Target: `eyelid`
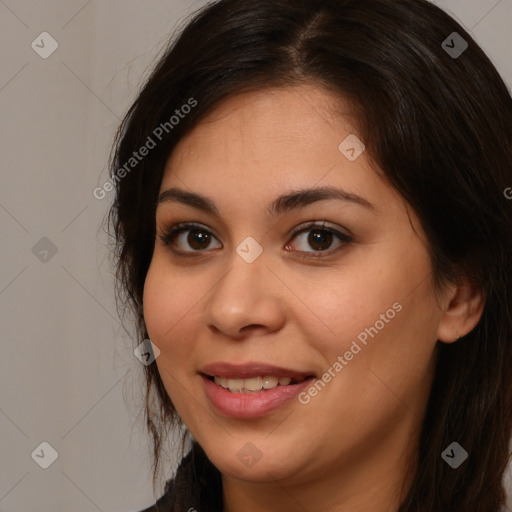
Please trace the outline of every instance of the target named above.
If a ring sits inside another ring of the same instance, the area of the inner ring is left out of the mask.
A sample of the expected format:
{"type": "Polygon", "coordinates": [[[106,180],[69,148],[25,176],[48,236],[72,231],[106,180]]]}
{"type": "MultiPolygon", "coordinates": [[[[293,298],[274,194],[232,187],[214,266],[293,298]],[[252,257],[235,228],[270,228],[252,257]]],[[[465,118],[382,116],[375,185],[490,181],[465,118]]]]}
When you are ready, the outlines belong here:
{"type": "MultiPolygon", "coordinates": [[[[348,239],[352,239],[353,235],[349,232],[345,233],[341,232],[342,228],[325,220],[319,221],[309,221],[300,225],[296,227],[291,231],[289,236],[295,237],[297,235],[305,231],[311,230],[315,228],[328,231],[339,235],[348,239]]],[[[346,227],[344,231],[348,231],[346,227]]]]}
{"type": "MultiPolygon", "coordinates": [[[[170,245],[173,238],[181,232],[185,231],[189,231],[195,228],[203,230],[207,232],[215,238],[220,243],[220,239],[212,229],[200,223],[194,222],[183,222],[175,224],[172,223],[168,224],[164,224],[158,234],[158,236],[162,242],[166,245],[170,245]]],[[[196,253],[207,252],[207,249],[203,251],[177,251],[184,253],[196,253]]]]}
{"type": "Polygon", "coordinates": [[[328,225],[327,221],[310,221],[294,229],[291,235],[291,242],[287,243],[285,247],[290,247],[291,243],[295,238],[303,233],[316,230],[322,231],[326,231],[337,237],[341,245],[339,247],[332,249],[328,249],[324,251],[293,251],[300,259],[319,259],[323,257],[326,258],[339,252],[347,245],[354,242],[354,238],[352,234],[347,234],[340,231],[338,227],[335,228],[328,225]]]}
{"type": "MultiPolygon", "coordinates": [[[[291,242],[300,234],[310,231],[319,230],[326,231],[337,237],[342,246],[334,249],[330,249],[323,251],[292,251],[296,253],[302,254],[301,258],[316,258],[327,257],[340,251],[346,245],[354,241],[353,235],[340,232],[339,227],[335,227],[329,226],[328,221],[310,221],[295,227],[289,235],[291,241],[286,243],[285,249],[289,247],[291,242]]],[[[212,229],[200,223],[194,222],[182,222],[177,224],[164,225],[158,234],[158,236],[165,246],[171,245],[173,239],[180,233],[193,230],[194,228],[206,231],[222,245],[222,243],[219,238],[212,229]]],[[[197,250],[187,251],[179,249],[173,249],[176,253],[186,254],[190,256],[208,253],[212,249],[197,250]]]]}

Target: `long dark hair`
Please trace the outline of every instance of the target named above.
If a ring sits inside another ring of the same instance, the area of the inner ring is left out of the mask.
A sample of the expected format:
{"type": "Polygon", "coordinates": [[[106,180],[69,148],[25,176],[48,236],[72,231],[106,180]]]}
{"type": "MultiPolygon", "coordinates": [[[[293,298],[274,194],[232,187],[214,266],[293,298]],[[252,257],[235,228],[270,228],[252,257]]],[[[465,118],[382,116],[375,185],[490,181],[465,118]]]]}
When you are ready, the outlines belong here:
{"type": "MultiPolygon", "coordinates": [[[[165,162],[179,140],[225,97],[247,91],[307,83],[325,87],[352,105],[367,154],[382,170],[386,178],[416,212],[428,237],[435,288],[467,276],[485,291],[486,303],[481,321],[471,332],[454,344],[439,343],[438,361],[419,446],[419,466],[399,512],[498,512],[506,500],[502,481],[508,460],[512,423],[512,205],[503,192],[512,185],[512,98],[497,70],[465,29],[439,8],[424,0],[222,0],[210,3],[193,16],[167,48],[119,128],[110,161],[116,197],[109,215],[117,246],[118,304],[137,315],[137,344],[147,337],[142,308],[143,283],[152,257],[155,235],[155,208],[165,162]],[[455,440],[470,454],[467,462],[453,470],[440,455],[455,440]],[[152,148],[135,162],[133,152],[144,146],[152,148]]],[[[153,485],[158,474],[165,427],[181,423],[165,389],[155,364],[146,367],[146,423],[154,445],[153,485]]]]}

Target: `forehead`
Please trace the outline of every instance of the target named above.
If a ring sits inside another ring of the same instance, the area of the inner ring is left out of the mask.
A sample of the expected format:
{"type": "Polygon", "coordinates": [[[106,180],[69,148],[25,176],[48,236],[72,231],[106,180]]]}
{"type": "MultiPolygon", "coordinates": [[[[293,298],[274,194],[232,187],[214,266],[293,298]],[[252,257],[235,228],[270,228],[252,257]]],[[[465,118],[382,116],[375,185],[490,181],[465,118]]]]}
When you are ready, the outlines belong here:
{"type": "Polygon", "coordinates": [[[348,105],[324,89],[307,85],[258,91],[230,97],[220,104],[179,142],[167,161],[161,189],[178,186],[207,195],[216,195],[224,201],[233,196],[240,198],[274,196],[286,189],[301,189],[324,186],[341,186],[356,194],[372,188],[383,186],[382,180],[375,171],[375,167],[364,152],[353,162],[340,149],[340,143],[346,140],[353,141],[357,131],[354,115],[348,105]]]}
{"type": "Polygon", "coordinates": [[[333,130],[338,132],[343,127],[350,132],[355,131],[348,119],[355,124],[356,120],[348,103],[324,89],[310,85],[303,85],[278,88],[271,88],[234,95],[222,101],[197,125],[191,134],[179,142],[184,145],[195,134],[213,134],[220,129],[231,128],[231,137],[242,136],[246,133],[255,133],[266,139],[279,137],[286,133],[291,137],[302,138],[306,142],[311,137],[310,130],[333,130]]]}

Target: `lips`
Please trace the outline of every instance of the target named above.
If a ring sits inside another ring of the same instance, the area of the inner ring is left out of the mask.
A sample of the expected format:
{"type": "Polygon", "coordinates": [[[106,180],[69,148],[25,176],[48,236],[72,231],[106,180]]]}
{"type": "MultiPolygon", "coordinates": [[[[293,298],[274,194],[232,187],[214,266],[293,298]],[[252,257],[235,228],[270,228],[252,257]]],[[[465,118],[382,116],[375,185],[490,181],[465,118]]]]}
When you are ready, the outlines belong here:
{"type": "Polygon", "coordinates": [[[287,404],[291,404],[296,396],[314,380],[314,374],[263,363],[249,363],[242,365],[236,365],[229,363],[219,362],[204,366],[201,370],[202,381],[206,395],[217,412],[225,416],[243,419],[251,419],[267,415],[287,404]],[[253,390],[247,389],[246,386],[253,387],[253,390]],[[262,384],[266,380],[266,386],[262,384]]]}
{"type": "Polygon", "coordinates": [[[205,365],[200,372],[207,377],[217,377],[231,379],[247,379],[256,377],[273,376],[278,378],[285,377],[289,377],[294,382],[300,382],[310,377],[314,376],[312,372],[303,372],[295,370],[257,362],[240,365],[224,362],[218,362],[205,365]]]}

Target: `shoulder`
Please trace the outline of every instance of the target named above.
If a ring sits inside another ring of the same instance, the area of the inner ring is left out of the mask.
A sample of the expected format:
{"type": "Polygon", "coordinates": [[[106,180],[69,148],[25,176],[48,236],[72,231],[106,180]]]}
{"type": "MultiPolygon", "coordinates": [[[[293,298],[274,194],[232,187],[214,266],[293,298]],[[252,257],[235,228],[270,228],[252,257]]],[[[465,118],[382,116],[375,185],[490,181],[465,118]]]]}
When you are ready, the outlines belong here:
{"type": "Polygon", "coordinates": [[[165,490],[163,496],[160,497],[155,504],[139,512],[170,512],[173,506],[172,499],[172,493],[174,485],[174,480],[169,480],[166,484],[165,490]]]}

